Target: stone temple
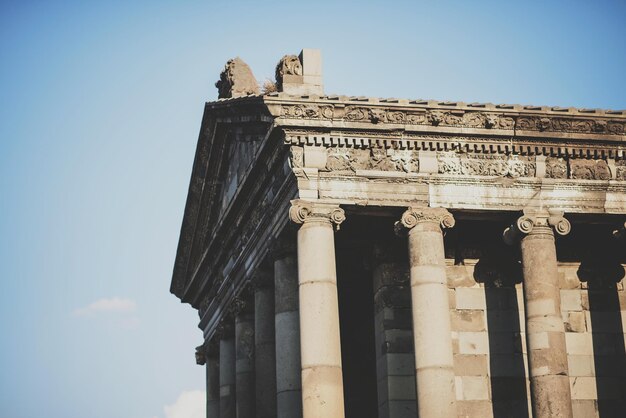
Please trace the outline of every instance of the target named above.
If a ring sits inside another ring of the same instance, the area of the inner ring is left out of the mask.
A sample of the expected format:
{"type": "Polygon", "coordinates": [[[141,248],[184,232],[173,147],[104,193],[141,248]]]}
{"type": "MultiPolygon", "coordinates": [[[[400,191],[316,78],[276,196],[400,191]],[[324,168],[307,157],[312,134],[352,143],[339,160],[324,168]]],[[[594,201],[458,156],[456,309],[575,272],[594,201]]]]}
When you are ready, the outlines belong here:
{"type": "Polygon", "coordinates": [[[278,62],[275,83],[260,88],[249,67],[239,57],[227,62],[218,82],[219,99],[205,105],[170,291],[198,311],[205,342],[196,349],[196,361],[206,368],[207,417],[227,418],[280,418],[626,417],[625,291],[626,237],[626,111],[344,96],[324,94],[320,51],[305,48],[299,56],[287,55],[278,62]]]}

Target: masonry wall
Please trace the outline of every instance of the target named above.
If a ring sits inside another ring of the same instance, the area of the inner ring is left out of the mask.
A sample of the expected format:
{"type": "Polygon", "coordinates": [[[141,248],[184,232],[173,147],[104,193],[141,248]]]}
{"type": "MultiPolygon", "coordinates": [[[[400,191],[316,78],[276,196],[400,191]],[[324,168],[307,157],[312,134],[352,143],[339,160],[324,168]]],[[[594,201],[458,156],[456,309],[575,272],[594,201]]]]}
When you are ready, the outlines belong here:
{"type": "MultiPolygon", "coordinates": [[[[499,227],[461,225],[457,235],[448,239],[450,257],[447,261],[447,268],[459,417],[530,417],[528,369],[526,350],[523,293],[521,273],[514,249],[504,247],[492,240],[499,227]],[[471,237],[476,228],[482,228],[482,234],[471,237]]],[[[621,417],[626,409],[626,361],[624,325],[626,321],[626,293],[624,287],[623,247],[617,241],[609,241],[610,231],[601,227],[584,227],[578,232],[556,244],[559,249],[559,278],[561,290],[561,308],[565,329],[574,417],[621,417]]]]}

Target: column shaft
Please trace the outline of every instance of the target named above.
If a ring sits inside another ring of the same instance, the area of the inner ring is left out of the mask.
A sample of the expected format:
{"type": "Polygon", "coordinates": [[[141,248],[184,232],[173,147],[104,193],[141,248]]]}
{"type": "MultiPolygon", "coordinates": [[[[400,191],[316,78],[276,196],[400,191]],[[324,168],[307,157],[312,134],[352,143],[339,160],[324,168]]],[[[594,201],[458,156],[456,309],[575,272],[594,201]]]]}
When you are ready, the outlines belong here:
{"type": "Polygon", "coordinates": [[[454,219],[446,210],[431,208],[409,208],[398,225],[408,229],[408,241],[413,319],[418,416],[421,418],[456,417],[454,370],[450,318],[445,267],[445,258],[442,228],[454,226],[454,219]]]}
{"type": "MultiPolygon", "coordinates": [[[[255,365],[256,371],[255,375],[256,383],[256,418],[274,418],[277,416],[276,407],[276,381],[275,338],[274,309],[274,289],[271,283],[261,283],[256,283],[255,298],[255,365]]],[[[271,279],[271,272],[263,272],[271,279]]]]}
{"type": "MultiPolygon", "coordinates": [[[[237,313],[235,323],[236,376],[236,411],[237,418],[254,418],[256,402],[255,397],[255,365],[254,350],[255,346],[254,333],[254,317],[253,313],[248,311],[251,307],[245,307],[237,313]]],[[[243,302],[247,305],[251,302],[243,302]]]]}
{"type": "Polygon", "coordinates": [[[219,404],[220,418],[236,418],[235,385],[236,380],[235,367],[235,344],[234,337],[231,329],[230,332],[225,332],[220,341],[219,357],[220,361],[219,387],[220,400],[219,404]]]}
{"type": "Polygon", "coordinates": [[[206,365],[206,394],[207,398],[206,413],[207,418],[219,418],[220,414],[220,393],[219,370],[219,359],[217,355],[208,354],[206,365]]]}
{"type": "Polygon", "coordinates": [[[533,415],[535,418],[562,417],[572,417],[572,410],[564,327],[561,314],[556,252],[553,231],[546,218],[532,220],[534,224],[528,233],[521,241],[521,251],[524,280],[523,284],[526,322],[526,335],[533,415]]]}
{"type": "Polygon", "coordinates": [[[276,365],[277,415],[278,418],[302,418],[301,367],[299,310],[298,295],[298,273],[295,253],[296,247],[295,237],[283,244],[286,248],[281,249],[274,263],[275,287],[275,319],[276,341],[276,365]]]}
{"type": "Polygon", "coordinates": [[[339,317],[335,259],[334,234],[332,220],[338,224],[344,219],[343,210],[335,206],[326,205],[304,206],[294,204],[290,213],[292,219],[302,224],[298,232],[298,266],[299,290],[301,346],[303,418],[344,418],[344,399],[340,341],[339,317]]]}

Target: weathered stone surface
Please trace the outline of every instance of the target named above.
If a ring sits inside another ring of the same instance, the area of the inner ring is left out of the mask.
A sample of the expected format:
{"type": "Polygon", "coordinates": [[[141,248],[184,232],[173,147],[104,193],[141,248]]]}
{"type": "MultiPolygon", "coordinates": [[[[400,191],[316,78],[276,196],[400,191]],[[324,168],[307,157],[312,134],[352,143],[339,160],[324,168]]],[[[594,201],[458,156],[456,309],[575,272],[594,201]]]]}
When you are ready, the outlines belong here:
{"type": "Polygon", "coordinates": [[[220,75],[220,80],[215,83],[219,93],[218,98],[232,98],[255,94],[259,94],[259,86],[248,65],[241,59],[241,58],[237,57],[227,62],[224,69],[220,75]]]}

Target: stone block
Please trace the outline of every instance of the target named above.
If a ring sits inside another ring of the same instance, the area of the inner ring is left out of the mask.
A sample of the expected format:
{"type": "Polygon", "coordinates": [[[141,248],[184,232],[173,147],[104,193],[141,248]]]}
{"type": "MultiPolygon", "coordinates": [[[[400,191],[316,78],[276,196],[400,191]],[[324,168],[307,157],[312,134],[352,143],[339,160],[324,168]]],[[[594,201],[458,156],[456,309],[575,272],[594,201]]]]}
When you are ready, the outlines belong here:
{"type": "Polygon", "coordinates": [[[581,288],[581,284],[580,280],[577,275],[578,263],[576,265],[570,266],[559,266],[559,285],[560,289],[577,289],[581,288]]]}
{"type": "Polygon", "coordinates": [[[575,311],[566,313],[565,328],[566,332],[576,332],[581,333],[586,332],[587,328],[586,325],[585,312],[581,311],[578,312],[575,311]]]}
{"type": "Polygon", "coordinates": [[[458,401],[457,404],[457,416],[460,418],[492,418],[493,416],[491,405],[489,401],[458,401]]]}
{"type": "Polygon", "coordinates": [[[463,265],[456,266],[450,266],[446,267],[446,273],[448,286],[449,288],[466,287],[471,287],[476,285],[476,282],[473,278],[468,271],[467,267],[463,265]]]}
{"type": "Polygon", "coordinates": [[[489,354],[489,343],[488,334],[485,332],[458,332],[459,349],[459,353],[464,354],[489,354]]]}
{"type": "Polygon", "coordinates": [[[572,399],[588,399],[590,400],[597,399],[597,394],[595,378],[593,377],[570,377],[570,386],[572,397],[572,399]]]}
{"type": "Polygon", "coordinates": [[[486,305],[485,290],[482,288],[456,288],[456,309],[465,309],[486,310],[486,305]]]}
{"type": "Polygon", "coordinates": [[[451,310],[456,309],[456,293],[454,289],[448,289],[448,295],[449,307],[451,310]]]}
{"type": "Polygon", "coordinates": [[[577,289],[569,289],[560,291],[561,303],[561,311],[582,311],[581,296],[581,291],[577,289]]]}
{"type": "Polygon", "coordinates": [[[490,368],[490,375],[493,377],[520,377],[524,378],[527,374],[527,360],[526,356],[520,353],[498,354],[494,354],[492,353],[489,358],[490,368]]]}
{"type": "Polygon", "coordinates": [[[597,405],[595,400],[573,400],[572,403],[573,414],[573,418],[599,418],[598,412],[597,405]]]}
{"type": "Polygon", "coordinates": [[[593,355],[593,351],[591,338],[591,334],[587,333],[578,333],[566,332],[565,335],[566,339],[566,343],[567,353],[573,355],[593,355]]]}
{"type": "Polygon", "coordinates": [[[489,400],[489,378],[486,376],[461,376],[462,384],[462,400],[489,400]]]}
{"type": "Polygon", "coordinates": [[[454,371],[456,376],[486,376],[488,373],[487,355],[482,354],[474,355],[458,354],[454,356],[454,371]]]}
{"type": "Polygon", "coordinates": [[[594,366],[594,360],[593,356],[589,355],[568,355],[568,368],[570,377],[577,377],[581,376],[588,377],[594,376],[595,371],[594,366]]]}
{"type": "Polygon", "coordinates": [[[451,326],[453,331],[485,331],[485,313],[481,310],[458,310],[451,310],[451,326]]]}

